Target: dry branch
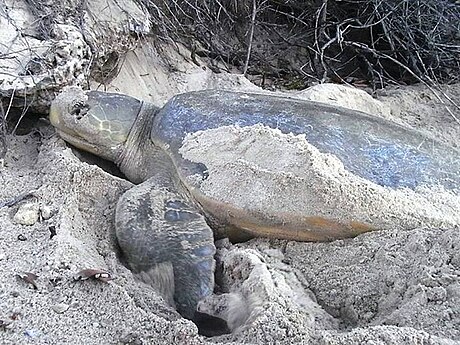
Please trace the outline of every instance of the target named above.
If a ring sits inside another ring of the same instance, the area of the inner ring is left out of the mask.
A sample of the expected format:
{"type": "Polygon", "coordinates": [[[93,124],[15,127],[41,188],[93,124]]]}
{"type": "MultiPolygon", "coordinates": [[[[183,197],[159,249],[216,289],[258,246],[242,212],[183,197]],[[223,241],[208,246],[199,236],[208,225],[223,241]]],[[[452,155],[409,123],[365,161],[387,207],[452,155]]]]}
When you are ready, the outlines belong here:
{"type": "MultiPolygon", "coordinates": [[[[6,114],[3,107],[2,102],[0,102],[0,163],[1,161],[2,163],[7,151],[6,140],[6,114]]],[[[1,163],[0,164],[0,169],[3,164],[1,163]]]]}
{"type": "Polygon", "coordinates": [[[431,85],[441,82],[460,81],[460,6],[457,1],[449,0],[345,0],[339,1],[317,0],[304,1],[286,0],[244,0],[240,1],[220,0],[137,0],[149,9],[158,34],[172,41],[180,41],[194,48],[194,54],[239,67],[244,75],[263,75],[288,79],[301,76],[307,85],[309,81],[352,80],[366,80],[376,88],[395,83],[408,84],[422,81],[431,85]],[[378,53],[374,54],[351,45],[344,45],[345,41],[365,45],[378,53]]]}

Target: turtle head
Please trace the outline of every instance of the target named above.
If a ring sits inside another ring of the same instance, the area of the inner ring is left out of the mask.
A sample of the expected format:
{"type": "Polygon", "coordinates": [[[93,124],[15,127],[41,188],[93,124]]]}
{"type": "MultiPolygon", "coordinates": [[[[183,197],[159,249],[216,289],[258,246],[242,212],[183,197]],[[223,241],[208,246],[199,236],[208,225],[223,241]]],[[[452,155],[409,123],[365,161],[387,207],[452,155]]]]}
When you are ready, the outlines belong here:
{"type": "Polygon", "coordinates": [[[77,147],[112,161],[116,160],[121,152],[142,105],[141,101],[126,95],[93,91],[84,91],[76,87],[72,87],[65,90],[52,102],[50,110],[50,121],[64,140],[77,147]]]}

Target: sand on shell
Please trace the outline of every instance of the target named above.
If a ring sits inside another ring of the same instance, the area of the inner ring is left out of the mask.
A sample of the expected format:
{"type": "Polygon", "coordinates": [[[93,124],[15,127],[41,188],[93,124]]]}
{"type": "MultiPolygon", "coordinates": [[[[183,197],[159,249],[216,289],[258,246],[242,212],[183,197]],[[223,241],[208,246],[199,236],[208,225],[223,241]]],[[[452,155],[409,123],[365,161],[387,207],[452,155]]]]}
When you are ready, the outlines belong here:
{"type": "MultiPolygon", "coordinates": [[[[113,223],[116,200],[133,184],[106,172],[67,147],[47,123],[27,135],[8,137],[9,148],[0,172],[0,203],[12,200],[23,193],[31,193],[30,197],[0,209],[0,344],[7,344],[225,344],[363,344],[454,344],[460,342],[460,270],[458,213],[454,212],[459,198],[434,191],[388,191],[347,174],[333,157],[319,154],[300,137],[285,135],[261,126],[244,129],[229,127],[220,130],[244,143],[257,132],[256,145],[275,144],[274,151],[289,152],[288,161],[281,162],[276,171],[267,172],[264,160],[253,161],[244,151],[226,152],[226,142],[205,147],[213,132],[196,133],[201,144],[188,147],[187,154],[205,161],[211,170],[209,192],[217,192],[219,177],[238,184],[238,190],[252,191],[241,181],[248,176],[258,179],[259,191],[248,195],[261,198],[261,188],[268,188],[266,193],[273,193],[277,185],[264,183],[274,179],[284,188],[312,176],[317,179],[313,187],[336,188],[339,180],[349,188],[358,188],[356,199],[339,201],[345,206],[344,217],[350,212],[363,214],[355,209],[358,203],[370,218],[369,206],[380,213],[375,219],[382,219],[389,229],[329,243],[312,243],[259,239],[236,245],[220,243],[217,257],[222,293],[205,300],[200,307],[229,321],[234,333],[211,338],[201,337],[195,324],[180,317],[153,288],[137,280],[121,262],[114,234],[113,223]],[[32,225],[15,224],[14,215],[27,204],[38,204],[38,213],[44,205],[52,211],[49,220],[42,217],[32,225]],[[114,280],[107,283],[97,280],[74,281],[74,277],[83,269],[99,269],[110,273],[114,280]],[[393,202],[391,210],[403,221],[416,227],[409,231],[400,231],[396,221],[383,217],[377,206],[385,208],[384,201],[393,202]],[[229,164],[242,171],[240,180],[218,171],[229,164]],[[379,194],[375,204],[365,205],[367,187],[379,194]],[[36,287],[19,277],[28,272],[37,275],[36,287]],[[221,155],[221,161],[197,154],[201,149],[221,155]],[[293,162],[294,158],[303,164],[311,164],[313,168],[305,173],[293,162]]],[[[460,131],[440,107],[433,113],[420,111],[421,123],[430,123],[430,133],[444,132],[443,142],[454,142],[460,131]]],[[[241,195],[230,195],[236,202],[247,203],[241,195]]],[[[277,204],[287,208],[295,206],[277,204]]]]}
{"type": "Polygon", "coordinates": [[[284,134],[279,130],[258,124],[250,127],[227,126],[193,133],[186,136],[179,151],[185,159],[205,164],[208,169],[208,178],[200,184],[200,190],[210,197],[265,216],[269,218],[271,214],[283,213],[309,217],[320,216],[344,223],[357,222],[368,224],[377,229],[390,229],[394,228],[409,229],[422,226],[435,227],[451,227],[460,224],[460,196],[440,187],[424,187],[413,190],[407,188],[395,189],[384,187],[353,174],[345,169],[342,162],[334,155],[322,153],[308,142],[304,135],[284,134]]]}

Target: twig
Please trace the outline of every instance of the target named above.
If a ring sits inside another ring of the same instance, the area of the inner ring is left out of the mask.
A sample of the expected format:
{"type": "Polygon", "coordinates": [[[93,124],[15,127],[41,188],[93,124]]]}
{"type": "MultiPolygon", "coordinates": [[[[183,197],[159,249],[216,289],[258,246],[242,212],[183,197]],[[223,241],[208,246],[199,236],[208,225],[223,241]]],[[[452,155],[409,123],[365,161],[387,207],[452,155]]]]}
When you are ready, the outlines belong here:
{"type": "Polygon", "coordinates": [[[15,87],[12,91],[12,92],[9,103],[7,110],[4,116],[5,120],[6,121],[11,109],[15,93],[16,89],[15,87]]]}
{"type": "Polygon", "coordinates": [[[324,44],[323,43],[325,35],[325,28],[327,16],[327,8],[328,0],[322,0],[322,3],[320,7],[317,12],[315,23],[315,44],[317,52],[317,57],[319,54],[319,61],[322,67],[322,73],[321,82],[324,82],[327,76],[328,69],[325,62],[324,54],[326,49],[335,39],[330,39],[328,43],[324,44]]]}
{"type": "Polygon", "coordinates": [[[19,195],[12,199],[8,200],[4,202],[0,202],[0,208],[6,207],[10,207],[25,199],[29,197],[35,197],[35,194],[36,190],[32,190],[34,191],[25,192],[19,195]]]}
{"type": "Polygon", "coordinates": [[[246,58],[243,70],[243,76],[245,76],[246,77],[249,65],[249,61],[251,56],[252,47],[254,35],[254,31],[256,18],[257,14],[257,0],[253,0],[252,3],[253,4],[252,13],[249,31],[249,38],[247,51],[246,58]]]}
{"type": "MultiPolygon", "coordinates": [[[[408,67],[396,59],[388,55],[378,51],[365,45],[354,42],[345,41],[344,44],[352,46],[364,50],[373,54],[390,60],[405,70],[420,82],[424,84],[435,96],[445,107],[449,113],[458,124],[460,124],[460,120],[456,116],[449,108],[438,94],[434,89],[432,85],[420,77],[408,67]]],[[[448,98],[454,105],[458,107],[458,105],[449,98],[448,98]]]]}
{"type": "Polygon", "coordinates": [[[7,151],[6,138],[6,118],[2,103],[0,100],[0,168],[4,166],[3,160],[5,156],[7,151]]]}

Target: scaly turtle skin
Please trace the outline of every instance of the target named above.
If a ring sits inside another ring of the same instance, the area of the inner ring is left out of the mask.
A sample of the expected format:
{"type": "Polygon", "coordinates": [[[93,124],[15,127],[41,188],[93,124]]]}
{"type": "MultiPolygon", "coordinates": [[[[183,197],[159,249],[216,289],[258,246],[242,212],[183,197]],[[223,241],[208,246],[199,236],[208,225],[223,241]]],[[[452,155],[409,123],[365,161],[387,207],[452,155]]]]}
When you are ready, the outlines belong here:
{"type": "Polygon", "coordinates": [[[385,120],[354,111],[317,103],[272,96],[220,91],[204,91],[187,93],[174,97],[162,109],[125,95],[92,91],[84,92],[76,88],[69,88],[58,96],[51,106],[50,119],[63,139],[80,148],[115,162],[131,181],[138,184],[123,195],[118,203],[116,213],[116,237],[133,271],[152,277],[161,289],[174,294],[177,309],[187,318],[193,318],[198,301],[212,293],[214,285],[214,257],[213,229],[236,240],[250,236],[264,236],[303,241],[315,241],[349,237],[374,229],[373,224],[369,224],[293,214],[272,213],[268,216],[211,198],[200,191],[199,185],[191,185],[189,176],[194,175],[206,179],[206,166],[183,159],[179,150],[187,133],[237,124],[242,127],[260,124],[280,130],[284,133],[305,134],[307,141],[324,153],[331,153],[340,159],[348,171],[377,184],[391,188],[405,187],[412,189],[420,185],[441,184],[445,189],[456,190],[460,184],[458,153],[420,134],[385,120]]]}

